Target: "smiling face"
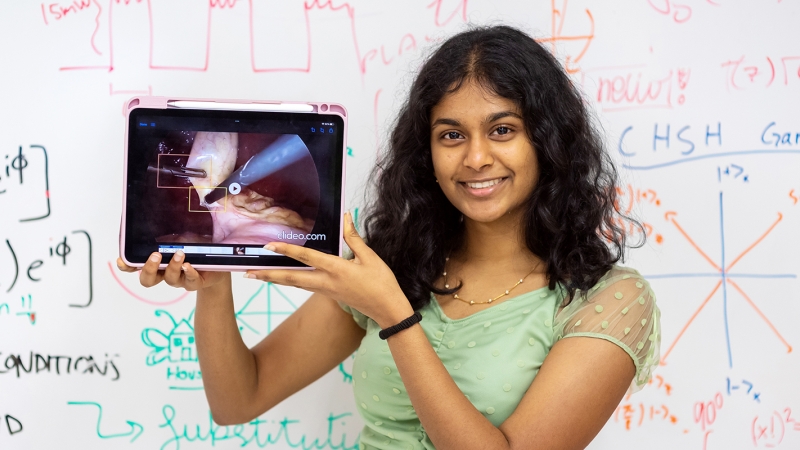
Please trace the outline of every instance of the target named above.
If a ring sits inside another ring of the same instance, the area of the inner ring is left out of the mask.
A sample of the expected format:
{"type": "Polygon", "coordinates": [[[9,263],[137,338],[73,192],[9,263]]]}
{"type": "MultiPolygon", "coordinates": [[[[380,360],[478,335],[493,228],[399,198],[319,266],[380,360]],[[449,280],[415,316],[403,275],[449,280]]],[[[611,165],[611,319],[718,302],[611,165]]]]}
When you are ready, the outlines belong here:
{"type": "Polygon", "coordinates": [[[442,190],[451,203],[468,219],[483,223],[489,223],[508,218],[519,220],[523,211],[522,207],[534,188],[538,177],[538,166],[534,148],[528,138],[519,109],[511,100],[496,95],[472,81],[465,81],[458,90],[445,96],[431,111],[431,149],[435,175],[442,190]]]}

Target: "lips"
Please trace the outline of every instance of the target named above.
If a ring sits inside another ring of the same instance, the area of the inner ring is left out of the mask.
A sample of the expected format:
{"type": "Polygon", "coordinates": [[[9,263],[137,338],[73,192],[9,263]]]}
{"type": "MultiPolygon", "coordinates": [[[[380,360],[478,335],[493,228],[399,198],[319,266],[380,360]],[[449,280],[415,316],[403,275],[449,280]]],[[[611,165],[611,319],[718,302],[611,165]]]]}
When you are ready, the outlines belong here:
{"type": "Polygon", "coordinates": [[[496,179],[479,182],[464,182],[468,187],[474,189],[478,189],[487,188],[499,184],[502,180],[502,178],[498,178],[496,179]]]}
{"type": "Polygon", "coordinates": [[[507,179],[507,177],[501,177],[492,179],[463,181],[458,183],[459,185],[463,187],[466,192],[473,196],[480,197],[486,197],[492,194],[504,186],[507,179]]]}

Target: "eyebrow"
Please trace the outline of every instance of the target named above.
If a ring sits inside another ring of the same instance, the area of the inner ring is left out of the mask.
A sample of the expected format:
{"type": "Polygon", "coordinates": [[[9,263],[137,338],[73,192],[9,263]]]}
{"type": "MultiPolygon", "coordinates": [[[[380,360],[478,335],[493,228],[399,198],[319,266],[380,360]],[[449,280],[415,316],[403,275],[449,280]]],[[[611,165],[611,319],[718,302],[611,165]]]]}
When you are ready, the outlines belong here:
{"type": "MultiPolygon", "coordinates": [[[[483,123],[490,123],[496,121],[505,117],[514,117],[518,119],[523,120],[523,118],[518,114],[512,111],[501,111],[490,115],[486,117],[483,123]]],[[[461,126],[461,123],[457,120],[449,118],[440,118],[431,123],[431,128],[434,128],[438,125],[461,126]]]]}
{"type": "Polygon", "coordinates": [[[435,128],[438,124],[439,125],[462,126],[460,122],[454,119],[444,118],[440,118],[436,120],[431,124],[431,128],[435,128]]]}
{"type": "Polygon", "coordinates": [[[505,117],[514,117],[518,119],[523,120],[523,118],[518,114],[512,111],[500,111],[502,112],[495,113],[487,117],[484,123],[490,123],[496,121],[505,117]]]}

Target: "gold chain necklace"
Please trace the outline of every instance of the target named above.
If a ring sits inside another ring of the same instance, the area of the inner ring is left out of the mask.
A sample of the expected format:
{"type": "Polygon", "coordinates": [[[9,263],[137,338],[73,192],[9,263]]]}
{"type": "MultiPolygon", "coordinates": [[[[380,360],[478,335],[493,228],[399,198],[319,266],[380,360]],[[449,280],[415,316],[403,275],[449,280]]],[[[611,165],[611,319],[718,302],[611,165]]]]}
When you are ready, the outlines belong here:
{"type": "MultiPolygon", "coordinates": [[[[510,288],[506,290],[501,294],[493,298],[489,298],[488,301],[481,302],[477,302],[473,300],[467,300],[462,298],[456,293],[453,294],[453,298],[460,300],[471,305],[478,304],[483,304],[492,303],[505,296],[509,295],[511,291],[524,282],[524,281],[529,275],[535,271],[538,266],[538,263],[531,271],[518,281],[515,285],[510,288]]],[[[447,272],[445,266],[445,270],[443,273],[445,285],[445,289],[449,289],[449,285],[447,281],[447,272]]],[[[447,257],[445,262],[449,261],[449,257],[447,257]]]]}

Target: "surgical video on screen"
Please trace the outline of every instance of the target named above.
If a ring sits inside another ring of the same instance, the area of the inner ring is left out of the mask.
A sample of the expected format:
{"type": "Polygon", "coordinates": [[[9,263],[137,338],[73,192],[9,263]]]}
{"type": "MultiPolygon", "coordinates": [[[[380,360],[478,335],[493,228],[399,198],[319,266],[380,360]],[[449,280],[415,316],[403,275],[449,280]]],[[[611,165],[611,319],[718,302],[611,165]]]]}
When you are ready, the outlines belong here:
{"type": "Polygon", "coordinates": [[[155,241],[160,244],[192,243],[197,244],[264,245],[270,242],[279,241],[302,245],[310,238],[316,219],[320,201],[320,185],[316,167],[308,148],[297,134],[275,134],[197,131],[174,131],[153,143],[158,146],[155,160],[150,161],[147,168],[149,191],[157,187],[158,214],[154,214],[155,241]]]}

